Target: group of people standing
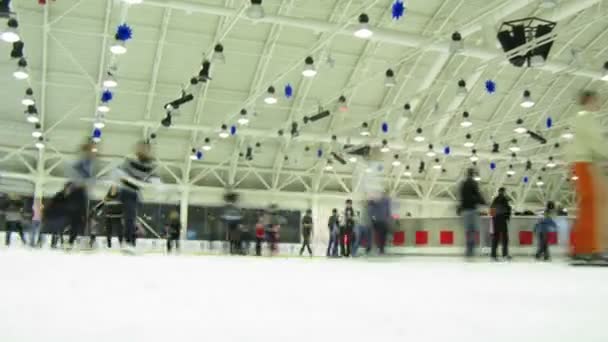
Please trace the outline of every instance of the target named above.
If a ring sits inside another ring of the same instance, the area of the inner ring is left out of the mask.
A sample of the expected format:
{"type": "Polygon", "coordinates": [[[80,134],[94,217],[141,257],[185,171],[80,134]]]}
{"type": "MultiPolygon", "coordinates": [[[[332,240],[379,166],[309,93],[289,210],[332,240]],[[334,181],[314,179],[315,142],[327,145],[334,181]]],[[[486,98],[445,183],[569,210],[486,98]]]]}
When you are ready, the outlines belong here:
{"type": "MultiPolygon", "coordinates": [[[[467,170],[467,177],[460,187],[460,201],[459,211],[463,218],[466,237],[466,257],[474,257],[474,247],[477,243],[477,236],[480,226],[480,213],[477,207],[487,205],[486,201],[480,190],[477,182],[474,178],[476,174],[476,170],[472,168],[467,170]]],[[[505,187],[501,187],[490,205],[491,226],[490,230],[491,244],[491,259],[495,261],[499,261],[498,254],[498,247],[501,245],[503,260],[509,260],[513,259],[509,253],[509,224],[513,211],[511,204],[511,199],[507,196],[505,187]]],[[[556,213],[556,205],[551,201],[547,203],[543,216],[537,223],[534,229],[538,239],[536,259],[550,260],[548,236],[550,232],[557,230],[557,226],[553,218],[556,213]]]]}
{"type": "Polygon", "coordinates": [[[375,241],[380,255],[384,254],[387,236],[392,218],[391,209],[391,200],[386,192],[378,196],[368,200],[365,207],[360,211],[355,212],[353,208],[353,203],[351,199],[346,200],[345,207],[342,215],[338,214],[338,209],[334,208],[328,221],[329,237],[329,241],[326,254],[329,257],[357,257],[359,247],[365,243],[367,254],[371,251],[373,242],[375,241]]]}
{"type": "MultiPolygon", "coordinates": [[[[40,198],[35,199],[32,215],[32,232],[38,232],[41,225],[44,232],[52,234],[51,247],[56,248],[59,241],[63,242],[63,237],[66,227],[69,227],[69,233],[68,248],[72,248],[78,236],[82,236],[88,223],[103,210],[108,247],[111,247],[111,240],[113,233],[117,234],[120,242],[125,241],[124,249],[131,252],[135,246],[137,209],[139,202],[139,193],[142,186],[149,183],[159,183],[160,179],[154,173],[156,168],[149,143],[139,142],[136,147],[134,156],[126,158],[121,166],[115,169],[110,180],[112,184],[103,202],[97,207],[90,211],[89,204],[89,193],[96,181],[94,170],[96,155],[96,147],[94,143],[88,141],[80,146],[80,155],[77,161],[69,166],[66,172],[69,180],[60,191],[55,194],[43,209],[40,198]]],[[[19,232],[24,242],[23,226],[20,222],[20,212],[24,212],[23,208],[19,208],[17,199],[9,200],[7,208],[3,208],[7,219],[7,231],[6,244],[9,244],[12,230],[19,232]]],[[[31,245],[41,244],[32,233],[31,245]]],[[[91,241],[95,241],[95,234],[91,234],[91,241]]]]}

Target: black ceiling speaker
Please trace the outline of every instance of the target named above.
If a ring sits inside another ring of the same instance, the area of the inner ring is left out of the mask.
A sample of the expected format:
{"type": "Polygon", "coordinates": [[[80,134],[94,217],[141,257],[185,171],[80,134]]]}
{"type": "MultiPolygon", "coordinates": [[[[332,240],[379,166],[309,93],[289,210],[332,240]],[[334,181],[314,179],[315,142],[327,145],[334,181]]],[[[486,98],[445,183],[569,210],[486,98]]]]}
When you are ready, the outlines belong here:
{"type": "Polygon", "coordinates": [[[535,17],[530,17],[522,19],[505,22],[500,27],[497,37],[511,64],[517,67],[532,66],[537,66],[547,60],[553,44],[553,41],[549,35],[557,25],[556,23],[535,17]],[[513,53],[511,51],[530,42],[535,39],[539,41],[533,49],[529,49],[513,53]]]}
{"type": "Polygon", "coordinates": [[[537,133],[532,131],[528,131],[527,133],[529,134],[531,138],[541,143],[542,144],[546,144],[547,142],[547,141],[544,137],[537,133]]]}

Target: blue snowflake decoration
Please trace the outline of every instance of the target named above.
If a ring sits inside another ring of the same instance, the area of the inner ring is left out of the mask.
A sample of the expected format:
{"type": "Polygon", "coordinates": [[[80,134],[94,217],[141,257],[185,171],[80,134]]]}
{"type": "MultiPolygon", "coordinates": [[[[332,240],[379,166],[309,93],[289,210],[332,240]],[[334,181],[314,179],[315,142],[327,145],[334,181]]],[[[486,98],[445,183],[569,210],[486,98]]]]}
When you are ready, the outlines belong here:
{"type": "Polygon", "coordinates": [[[397,0],[393,3],[392,8],[392,17],[394,20],[398,20],[402,17],[404,16],[405,11],[405,7],[403,1],[404,0],[397,0]]]}
{"type": "Polygon", "coordinates": [[[93,131],[93,135],[92,136],[97,139],[101,138],[102,132],[99,128],[95,128],[93,131]]]}
{"type": "Polygon", "coordinates": [[[317,156],[318,158],[322,158],[323,154],[323,153],[322,149],[318,149],[317,152],[317,156]]]}
{"type": "Polygon", "coordinates": [[[131,39],[133,33],[131,27],[124,23],[117,27],[116,36],[115,34],[115,39],[121,41],[126,42],[126,41],[131,39]]]}
{"type": "Polygon", "coordinates": [[[491,80],[487,80],[485,83],[485,88],[487,93],[490,94],[494,94],[496,91],[496,84],[495,82],[491,80]]]}
{"type": "Polygon", "coordinates": [[[492,171],[496,169],[496,164],[495,162],[491,162],[490,164],[490,168],[492,171]]]}
{"type": "Polygon", "coordinates": [[[203,157],[203,153],[201,151],[197,151],[196,154],[196,156],[197,160],[201,160],[203,157]]]}
{"type": "Polygon", "coordinates": [[[388,123],[384,122],[383,121],[382,128],[383,133],[386,133],[384,134],[388,133],[389,128],[388,123]]]}
{"type": "Polygon", "coordinates": [[[106,103],[112,100],[113,98],[113,94],[112,92],[108,90],[104,90],[102,93],[101,100],[104,103],[106,103]]]}
{"type": "Polygon", "coordinates": [[[451,150],[449,146],[446,146],[444,149],[444,153],[445,155],[449,155],[451,152],[451,150]]]}
{"type": "Polygon", "coordinates": [[[285,87],[284,94],[285,92],[285,97],[289,99],[290,98],[293,96],[293,89],[291,85],[289,84],[288,83],[285,87]]]}
{"type": "Polygon", "coordinates": [[[552,128],[553,124],[553,121],[551,117],[548,117],[546,121],[546,124],[547,128],[550,128],[548,129],[552,128]]]}
{"type": "Polygon", "coordinates": [[[529,181],[529,178],[527,176],[523,178],[523,181],[526,185],[529,181]]]}
{"type": "Polygon", "coordinates": [[[237,131],[237,127],[234,125],[232,125],[230,129],[231,136],[232,134],[233,136],[236,135],[237,131]]]}

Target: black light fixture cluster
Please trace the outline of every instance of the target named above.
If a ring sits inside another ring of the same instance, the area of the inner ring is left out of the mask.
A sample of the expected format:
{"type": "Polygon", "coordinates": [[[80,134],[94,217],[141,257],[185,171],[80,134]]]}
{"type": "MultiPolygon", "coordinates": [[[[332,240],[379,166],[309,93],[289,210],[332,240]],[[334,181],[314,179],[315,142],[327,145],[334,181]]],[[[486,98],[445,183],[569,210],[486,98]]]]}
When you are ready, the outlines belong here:
{"type": "Polygon", "coordinates": [[[541,67],[547,60],[553,44],[553,39],[548,35],[556,28],[556,23],[535,17],[530,17],[521,19],[509,21],[502,24],[497,35],[499,41],[511,64],[517,67],[541,67]],[[536,47],[515,53],[510,52],[530,42],[535,39],[540,42],[536,47]]]}

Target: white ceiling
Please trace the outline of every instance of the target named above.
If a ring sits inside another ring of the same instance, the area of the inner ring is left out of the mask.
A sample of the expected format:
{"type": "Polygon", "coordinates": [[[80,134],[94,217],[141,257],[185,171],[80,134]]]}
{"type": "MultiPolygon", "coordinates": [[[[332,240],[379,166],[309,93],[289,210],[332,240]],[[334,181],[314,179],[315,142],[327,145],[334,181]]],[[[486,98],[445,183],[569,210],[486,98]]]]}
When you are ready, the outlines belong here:
{"type": "MultiPolygon", "coordinates": [[[[599,79],[608,48],[606,0],[561,0],[555,9],[543,9],[540,0],[406,0],[406,15],[400,20],[391,19],[392,0],[263,0],[266,18],[256,23],[244,16],[249,0],[200,0],[180,1],[144,0],[143,4],[128,6],[117,0],[60,0],[41,7],[36,1],[13,0],[13,9],[17,13],[31,73],[31,81],[49,144],[43,156],[46,170],[36,170],[37,153],[20,102],[27,84],[11,78],[16,64],[9,56],[10,46],[4,42],[0,56],[0,81],[4,83],[0,146],[5,156],[2,163],[3,170],[41,175],[60,160],[71,160],[77,144],[91,133],[102,77],[113,59],[108,50],[116,28],[124,20],[133,28],[134,38],[127,43],[128,53],[116,58],[118,87],[115,91],[100,149],[103,164],[116,161],[130,151],[133,144],[155,130],[165,113],[162,105],[178,97],[182,88],[199,70],[203,54],[210,53],[217,42],[223,43],[227,64],[213,64],[212,82],[188,89],[196,99],[182,108],[171,129],[159,129],[155,152],[163,164],[164,182],[216,186],[237,182],[241,188],[272,188],[295,191],[351,191],[358,187],[357,164],[335,165],[334,171],[325,171],[326,158],[316,158],[316,149],[323,149],[326,156],[344,142],[380,144],[386,138],[392,151],[383,156],[388,184],[401,196],[448,197],[469,161],[470,150],[462,146],[468,131],[477,145],[482,182],[489,192],[505,183],[523,200],[542,200],[544,196],[562,196],[567,176],[564,166],[542,173],[540,169],[550,155],[561,161],[561,149],[554,149],[572,112],[575,95],[583,86],[605,91],[605,84],[599,79]],[[516,68],[508,64],[494,36],[503,21],[532,16],[558,21],[557,36],[548,63],[544,68],[516,68]],[[507,149],[518,117],[524,118],[527,127],[537,129],[551,142],[543,147],[525,136],[518,137],[522,151],[513,162],[507,149]],[[248,127],[240,127],[236,136],[221,141],[216,135],[221,124],[235,124],[241,107],[256,113],[248,127]],[[368,14],[375,34],[369,41],[356,38],[351,34],[362,11],[368,14]],[[434,161],[424,155],[431,142],[439,151],[448,144],[452,150],[451,156],[440,155],[445,174],[429,168],[434,161]],[[211,138],[215,147],[200,161],[189,161],[191,147],[200,147],[205,136],[211,138]],[[451,34],[458,29],[465,38],[465,51],[456,55],[447,54],[451,34]],[[303,126],[302,116],[314,114],[320,105],[333,112],[330,118],[303,126]],[[542,175],[547,185],[540,189],[522,182],[527,159],[534,161],[534,168],[526,174],[531,180],[542,175]],[[301,72],[307,55],[313,56],[320,73],[313,79],[302,78],[301,72]],[[412,103],[414,113],[401,132],[394,129],[406,103],[412,103]],[[263,102],[263,93],[270,84],[277,89],[279,103],[271,107],[263,102]],[[263,147],[250,163],[237,155],[258,141],[263,147]],[[527,88],[538,103],[531,110],[523,110],[518,103],[527,88]],[[384,72],[390,67],[396,72],[397,87],[384,87],[384,72]],[[470,111],[474,125],[469,129],[460,128],[461,112],[470,111]],[[372,128],[373,135],[363,142],[358,129],[365,120],[372,128]],[[336,99],[343,94],[348,100],[349,112],[336,112],[336,99]],[[458,79],[467,79],[468,96],[456,97],[458,79]],[[290,140],[288,130],[293,120],[300,122],[300,137],[290,140]],[[484,81],[493,79],[498,86],[495,95],[486,94],[484,81]],[[421,126],[427,139],[424,143],[413,142],[414,130],[421,126]],[[283,97],[283,87],[289,82],[295,89],[293,99],[283,97]],[[408,164],[414,171],[414,182],[401,175],[408,164]],[[492,140],[501,143],[501,154],[491,156],[492,140]],[[422,174],[415,172],[421,159],[426,161],[428,171],[422,174]],[[510,162],[519,173],[508,179],[505,173],[510,162]],[[551,116],[556,126],[549,130],[545,126],[546,117],[551,116]],[[403,166],[390,166],[395,154],[399,155],[403,166]],[[579,63],[572,63],[572,50],[579,50],[579,63]],[[389,134],[381,133],[381,122],[389,123],[389,134]],[[497,171],[489,170],[490,158],[498,163],[497,171]],[[329,54],[336,60],[333,68],[325,62],[329,54]],[[333,134],[337,135],[339,144],[330,144],[333,134]],[[281,128],[287,132],[281,139],[276,132],[281,128]]],[[[61,177],[60,166],[45,173],[61,177]]]]}

